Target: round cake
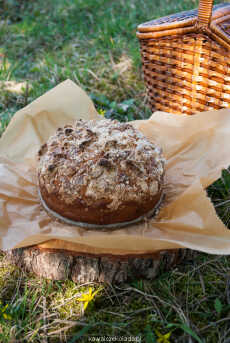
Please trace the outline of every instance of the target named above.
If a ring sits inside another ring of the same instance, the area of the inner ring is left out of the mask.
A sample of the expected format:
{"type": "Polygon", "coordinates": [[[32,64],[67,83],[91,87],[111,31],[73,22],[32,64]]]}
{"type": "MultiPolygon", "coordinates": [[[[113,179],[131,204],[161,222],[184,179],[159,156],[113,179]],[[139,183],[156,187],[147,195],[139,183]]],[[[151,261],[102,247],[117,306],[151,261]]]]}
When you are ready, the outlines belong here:
{"type": "Polygon", "coordinates": [[[129,123],[121,123],[115,120],[104,119],[96,121],[92,120],[87,121],[83,120],[76,121],[75,125],[67,125],[63,128],[58,128],[55,135],[51,136],[38,152],[39,158],[38,172],[39,192],[42,204],[48,213],[66,222],[87,227],[110,227],[123,226],[137,221],[147,216],[153,215],[161,202],[163,189],[164,165],[164,160],[161,149],[150,141],[129,123]]]}

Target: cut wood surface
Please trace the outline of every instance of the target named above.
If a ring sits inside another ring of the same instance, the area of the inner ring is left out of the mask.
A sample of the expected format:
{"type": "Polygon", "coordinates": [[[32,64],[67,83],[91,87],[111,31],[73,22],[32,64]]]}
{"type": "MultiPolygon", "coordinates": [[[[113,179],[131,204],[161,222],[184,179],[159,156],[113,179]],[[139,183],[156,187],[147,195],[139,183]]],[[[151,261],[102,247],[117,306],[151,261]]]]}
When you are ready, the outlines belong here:
{"type": "Polygon", "coordinates": [[[56,280],[64,280],[68,279],[72,280],[76,283],[95,282],[118,283],[124,282],[128,280],[145,278],[146,279],[154,279],[161,272],[169,270],[179,263],[187,259],[191,259],[194,253],[192,250],[185,249],[161,251],[152,255],[132,256],[115,256],[101,255],[101,256],[85,254],[85,255],[70,251],[54,249],[43,249],[33,246],[34,247],[20,248],[8,251],[6,254],[8,260],[12,263],[29,272],[32,272],[41,277],[56,280]]]}

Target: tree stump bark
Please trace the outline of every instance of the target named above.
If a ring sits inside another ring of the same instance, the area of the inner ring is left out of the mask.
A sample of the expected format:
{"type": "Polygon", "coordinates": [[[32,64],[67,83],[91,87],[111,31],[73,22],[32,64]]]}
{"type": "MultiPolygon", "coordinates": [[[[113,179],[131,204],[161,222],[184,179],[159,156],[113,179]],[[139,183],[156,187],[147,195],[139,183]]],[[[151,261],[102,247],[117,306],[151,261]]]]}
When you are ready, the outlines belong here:
{"type": "Polygon", "coordinates": [[[41,277],[56,280],[64,280],[68,279],[72,280],[76,283],[97,282],[114,283],[120,283],[134,279],[154,279],[159,273],[170,269],[177,264],[187,259],[191,259],[194,253],[192,250],[185,249],[162,251],[152,255],[134,256],[100,256],[85,254],[85,255],[70,251],[54,249],[43,249],[33,246],[34,247],[20,248],[6,252],[6,258],[12,263],[27,271],[32,272],[41,277]]]}

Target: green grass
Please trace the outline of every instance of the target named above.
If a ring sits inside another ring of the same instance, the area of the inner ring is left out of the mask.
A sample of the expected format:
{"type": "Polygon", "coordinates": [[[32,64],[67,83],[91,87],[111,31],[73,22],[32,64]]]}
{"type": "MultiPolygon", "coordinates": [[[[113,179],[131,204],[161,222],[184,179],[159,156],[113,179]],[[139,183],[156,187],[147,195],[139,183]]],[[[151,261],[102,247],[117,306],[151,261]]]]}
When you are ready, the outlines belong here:
{"type": "MultiPolygon", "coordinates": [[[[0,53],[2,53],[2,66],[0,70],[0,80],[28,81],[31,86],[28,101],[31,101],[67,78],[71,79],[94,97],[95,105],[97,96],[104,95],[109,103],[119,103],[125,100],[134,99],[134,104],[129,119],[144,118],[150,114],[146,106],[145,92],[141,73],[141,62],[139,48],[139,44],[135,35],[137,25],[147,20],[175,12],[192,8],[197,6],[197,1],[184,0],[180,2],[174,1],[154,1],[136,0],[129,1],[87,0],[50,0],[31,3],[24,1],[24,5],[15,9],[16,1],[1,1],[10,4],[5,12],[7,16],[0,22],[0,53]]],[[[12,115],[11,107],[14,106],[13,111],[22,107],[24,101],[18,101],[10,95],[2,95],[0,99],[2,113],[12,115]]],[[[119,119],[127,120],[124,115],[119,119]]]]}
{"type": "Polygon", "coordinates": [[[119,286],[114,286],[94,284],[86,285],[77,285],[70,281],[61,282],[36,278],[34,275],[27,274],[15,267],[11,266],[1,256],[0,277],[0,298],[2,302],[0,306],[0,342],[45,342],[45,337],[48,337],[48,342],[75,342],[74,336],[77,342],[88,342],[89,338],[101,336],[126,336],[141,337],[143,342],[156,342],[157,332],[164,334],[171,332],[170,342],[189,342],[189,337],[193,337],[195,342],[224,342],[229,335],[230,305],[229,272],[230,262],[227,257],[214,256],[208,257],[204,254],[197,253],[195,257],[178,266],[169,272],[163,273],[154,281],[143,280],[130,282],[119,286]],[[88,292],[89,286],[100,290],[83,313],[81,309],[81,303],[77,300],[80,295],[88,292]],[[1,310],[8,303],[7,313],[12,319],[4,319],[1,314],[1,310]]]}
{"type": "MultiPolygon", "coordinates": [[[[90,95],[98,109],[105,112],[106,116],[124,121],[149,117],[150,113],[147,107],[144,85],[141,70],[141,61],[138,41],[135,36],[137,24],[169,14],[197,7],[198,2],[189,0],[178,1],[174,0],[48,0],[32,1],[0,0],[0,135],[3,133],[14,113],[65,79],[70,78],[79,85],[90,95]],[[23,81],[23,86],[18,94],[14,89],[8,90],[5,81],[13,81],[16,88],[23,81]]],[[[140,336],[143,343],[157,342],[157,335],[171,333],[169,342],[179,342],[228,343],[230,335],[229,325],[230,317],[230,261],[227,257],[211,256],[197,252],[193,259],[187,261],[171,271],[162,274],[155,281],[137,280],[118,286],[102,286],[98,284],[76,285],[71,281],[59,282],[42,280],[24,272],[6,262],[3,254],[0,260],[0,342],[40,342],[59,343],[88,342],[90,337],[103,336],[140,336]],[[94,290],[102,288],[83,313],[81,304],[77,299],[80,295],[88,292],[90,285],[94,290]]],[[[209,188],[208,192],[222,220],[229,225],[230,177],[228,171],[224,171],[222,178],[209,188]]]]}

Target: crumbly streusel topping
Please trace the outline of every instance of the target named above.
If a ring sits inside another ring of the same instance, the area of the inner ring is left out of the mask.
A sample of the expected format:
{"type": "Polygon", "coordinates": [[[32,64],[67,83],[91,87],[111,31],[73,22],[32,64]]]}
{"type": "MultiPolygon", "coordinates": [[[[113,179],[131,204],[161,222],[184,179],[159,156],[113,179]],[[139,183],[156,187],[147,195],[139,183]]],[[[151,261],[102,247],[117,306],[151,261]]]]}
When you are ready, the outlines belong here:
{"type": "Polygon", "coordinates": [[[140,132],[131,125],[127,123],[121,123],[115,120],[104,119],[99,121],[93,121],[77,120],[74,126],[68,125],[63,128],[58,128],[56,134],[50,137],[46,144],[43,145],[39,151],[39,164],[38,171],[40,186],[44,186],[49,193],[55,194],[67,204],[73,204],[76,199],[80,199],[84,205],[90,206],[99,201],[109,200],[107,208],[111,210],[116,210],[125,201],[131,201],[140,202],[153,197],[158,193],[163,181],[164,167],[164,159],[162,155],[161,149],[151,142],[140,132]]]}

